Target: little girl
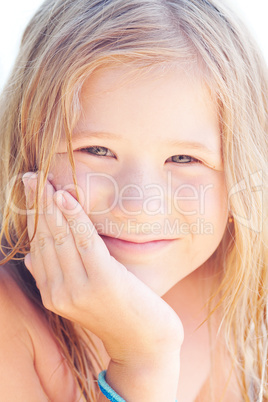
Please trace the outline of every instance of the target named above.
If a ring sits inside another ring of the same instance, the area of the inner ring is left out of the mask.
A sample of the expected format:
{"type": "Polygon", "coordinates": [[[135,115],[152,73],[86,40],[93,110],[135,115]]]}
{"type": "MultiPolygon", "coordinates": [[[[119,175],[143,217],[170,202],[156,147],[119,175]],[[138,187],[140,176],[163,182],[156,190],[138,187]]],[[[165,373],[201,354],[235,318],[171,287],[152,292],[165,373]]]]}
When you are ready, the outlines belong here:
{"type": "Polygon", "coordinates": [[[0,394],[3,401],[65,402],[88,401],[169,402],[268,401],[267,368],[267,302],[268,284],[267,261],[267,222],[268,88],[267,69],[256,45],[239,19],[220,0],[47,0],[33,17],[25,31],[15,66],[2,95],[0,110],[1,176],[0,363],[0,394]]]}

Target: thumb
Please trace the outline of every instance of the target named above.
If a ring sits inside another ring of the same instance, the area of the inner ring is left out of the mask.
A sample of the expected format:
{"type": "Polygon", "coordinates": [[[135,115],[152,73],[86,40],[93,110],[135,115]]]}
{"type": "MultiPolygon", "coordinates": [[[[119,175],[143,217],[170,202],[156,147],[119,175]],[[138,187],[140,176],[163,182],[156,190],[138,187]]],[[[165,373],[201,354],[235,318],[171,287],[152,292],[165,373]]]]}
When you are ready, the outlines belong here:
{"type": "Polygon", "coordinates": [[[25,265],[32,275],[33,275],[33,269],[32,265],[31,256],[29,252],[25,257],[24,260],[25,265]]]}

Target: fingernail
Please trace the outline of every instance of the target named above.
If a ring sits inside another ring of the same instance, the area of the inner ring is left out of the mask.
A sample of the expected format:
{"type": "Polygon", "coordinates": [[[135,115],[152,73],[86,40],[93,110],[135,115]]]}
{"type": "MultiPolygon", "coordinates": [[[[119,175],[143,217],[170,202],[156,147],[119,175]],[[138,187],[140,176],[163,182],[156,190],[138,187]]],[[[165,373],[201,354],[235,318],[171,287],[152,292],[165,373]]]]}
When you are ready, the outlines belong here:
{"type": "Polygon", "coordinates": [[[26,205],[27,209],[31,209],[33,208],[36,182],[37,174],[32,172],[28,172],[23,175],[22,180],[25,187],[26,205]]]}
{"type": "Polygon", "coordinates": [[[66,191],[64,191],[60,190],[55,193],[55,200],[57,204],[58,204],[60,208],[63,208],[67,210],[72,210],[72,212],[78,212],[81,208],[80,204],[78,202],[71,194],[66,191]]]}
{"type": "Polygon", "coordinates": [[[30,179],[35,179],[37,178],[37,174],[33,172],[29,172],[25,173],[22,177],[22,180],[25,186],[29,185],[30,179]]]}
{"type": "Polygon", "coordinates": [[[66,202],[65,197],[64,197],[62,192],[56,192],[54,197],[56,202],[59,207],[62,207],[66,208],[66,202]]]}

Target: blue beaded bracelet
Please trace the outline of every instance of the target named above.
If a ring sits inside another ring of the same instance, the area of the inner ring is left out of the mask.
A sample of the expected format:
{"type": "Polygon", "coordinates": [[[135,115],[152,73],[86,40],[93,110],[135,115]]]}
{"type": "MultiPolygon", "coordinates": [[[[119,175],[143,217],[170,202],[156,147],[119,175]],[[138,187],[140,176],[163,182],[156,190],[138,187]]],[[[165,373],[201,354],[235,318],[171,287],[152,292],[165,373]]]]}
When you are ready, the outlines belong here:
{"type": "Polygon", "coordinates": [[[101,391],[106,397],[109,400],[113,402],[126,402],[123,398],[118,395],[109,385],[106,381],[105,377],[106,375],[106,370],[104,370],[100,372],[98,378],[98,384],[101,391]]]}
{"type": "MultiPolygon", "coordinates": [[[[104,370],[100,372],[98,378],[98,384],[101,391],[106,398],[112,402],[127,402],[113,390],[106,381],[106,370],[104,370]]],[[[177,401],[178,400],[174,401],[177,402],[177,401]]]]}

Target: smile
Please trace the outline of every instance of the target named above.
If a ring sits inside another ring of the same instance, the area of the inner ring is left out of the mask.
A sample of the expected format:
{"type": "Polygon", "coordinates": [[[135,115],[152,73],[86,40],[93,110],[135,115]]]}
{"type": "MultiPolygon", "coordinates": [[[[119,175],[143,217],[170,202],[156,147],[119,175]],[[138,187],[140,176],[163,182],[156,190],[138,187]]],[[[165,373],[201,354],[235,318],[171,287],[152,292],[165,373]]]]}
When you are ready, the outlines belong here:
{"type": "Polygon", "coordinates": [[[168,247],[172,244],[179,239],[168,239],[156,240],[144,242],[136,242],[124,240],[117,238],[112,237],[103,235],[101,237],[110,251],[116,250],[124,252],[137,253],[154,252],[162,250],[168,247]]]}

